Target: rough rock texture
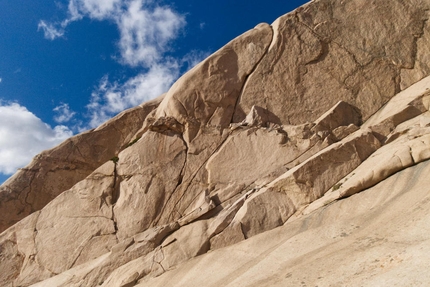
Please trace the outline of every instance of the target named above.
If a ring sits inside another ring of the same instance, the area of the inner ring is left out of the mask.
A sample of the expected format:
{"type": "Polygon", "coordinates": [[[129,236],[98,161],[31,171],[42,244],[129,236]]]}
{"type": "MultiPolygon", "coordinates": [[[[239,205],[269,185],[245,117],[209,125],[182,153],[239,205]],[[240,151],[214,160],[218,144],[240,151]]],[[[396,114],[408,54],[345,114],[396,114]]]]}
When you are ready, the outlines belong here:
{"type": "Polygon", "coordinates": [[[163,97],[122,113],[97,129],[74,137],[57,147],[42,154],[3,185],[0,190],[1,228],[5,229],[0,235],[0,286],[332,286],[426,286],[428,279],[430,233],[429,222],[428,178],[430,153],[430,78],[428,13],[430,1],[364,0],[317,0],[277,19],[272,25],[261,24],[233,40],[181,77],[163,97]]]}
{"type": "Polygon", "coordinates": [[[0,187],[0,232],[31,213],[39,210],[61,193],[86,177],[99,166],[116,155],[138,136],[136,134],[142,126],[142,122],[150,112],[158,106],[163,97],[162,96],[154,100],[123,112],[95,129],[72,137],[53,149],[45,151],[35,157],[27,167],[21,169],[0,187]]]}

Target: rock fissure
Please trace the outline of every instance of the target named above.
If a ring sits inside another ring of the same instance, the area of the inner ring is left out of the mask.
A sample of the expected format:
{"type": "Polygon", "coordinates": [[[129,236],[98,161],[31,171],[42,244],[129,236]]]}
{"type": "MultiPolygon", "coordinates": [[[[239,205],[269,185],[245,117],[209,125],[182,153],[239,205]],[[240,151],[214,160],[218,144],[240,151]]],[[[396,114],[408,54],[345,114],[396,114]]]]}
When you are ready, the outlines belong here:
{"type": "MultiPolygon", "coordinates": [[[[248,82],[253,73],[254,73],[260,64],[268,53],[270,45],[272,44],[266,46],[266,48],[264,52],[260,58],[253,67],[250,72],[246,76],[241,87],[239,94],[236,99],[232,114],[230,119],[230,123],[233,123],[238,105],[241,99],[248,82]]],[[[274,40],[275,35],[273,34],[275,33],[273,27],[270,25],[271,30],[272,34],[271,33],[272,37],[270,41],[272,43],[274,40]]]]}
{"type": "MultiPolygon", "coordinates": [[[[189,148],[188,143],[184,139],[182,135],[181,137],[180,137],[185,147],[185,157],[184,162],[182,165],[177,182],[175,187],[170,194],[169,194],[167,199],[162,207],[161,211],[158,213],[157,218],[155,221],[155,226],[158,225],[163,215],[165,209],[169,204],[172,198],[183,183],[183,179],[187,165],[188,159],[188,154],[189,148]]],[[[173,216],[173,212],[169,215],[169,219],[173,216]]],[[[177,210],[174,211],[178,212],[177,210]]]]}
{"type": "MultiPolygon", "coordinates": [[[[183,189],[182,187],[183,192],[176,202],[174,206],[176,207],[181,200],[185,195],[186,190],[188,189],[199,172],[207,163],[212,156],[219,150],[226,141],[230,135],[231,135],[232,131],[229,131],[227,135],[225,137],[221,142],[208,157],[206,160],[204,160],[202,164],[198,166],[198,168],[192,173],[190,177],[185,180],[186,181],[182,180],[175,190],[182,184],[186,184],[186,185],[183,189]]],[[[179,213],[182,217],[183,215],[175,208],[174,210],[179,213]]],[[[169,219],[173,216],[173,212],[169,217],[169,219]]]]}
{"type": "MultiPolygon", "coordinates": [[[[120,182],[117,167],[118,162],[113,162],[114,164],[113,177],[112,192],[111,199],[111,203],[110,203],[112,206],[115,205],[118,200],[120,196],[120,182]]],[[[112,209],[113,211],[113,208],[112,209]]]]}
{"type": "Polygon", "coordinates": [[[422,96],[430,87],[430,73],[428,21],[429,1],[374,0],[370,3],[360,0],[318,0],[279,18],[270,26],[263,24],[233,40],[178,80],[165,95],[132,113],[126,111],[100,127],[69,139],[58,147],[37,156],[27,170],[23,168],[2,190],[0,207],[14,208],[24,214],[43,207],[37,216],[28,217],[1,234],[0,286],[34,286],[190,286],[252,286],[260,284],[290,286],[323,284],[329,286],[341,283],[350,286],[370,285],[377,286],[401,277],[403,285],[427,285],[427,267],[420,258],[428,258],[422,246],[429,240],[427,192],[430,185],[429,137],[428,100],[422,96]],[[135,142],[136,134],[142,137],[133,148],[123,150],[124,146],[135,142]],[[407,249],[397,250],[396,242],[410,242],[407,249]],[[52,201],[48,205],[40,198],[44,196],[52,201]]]}
{"type": "Polygon", "coordinates": [[[28,198],[30,194],[32,191],[32,183],[34,179],[35,175],[33,175],[30,181],[28,188],[29,189],[25,196],[24,200],[25,204],[31,207],[31,212],[35,211],[33,209],[33,208],[32,204],[28,201],[28,198]]]}

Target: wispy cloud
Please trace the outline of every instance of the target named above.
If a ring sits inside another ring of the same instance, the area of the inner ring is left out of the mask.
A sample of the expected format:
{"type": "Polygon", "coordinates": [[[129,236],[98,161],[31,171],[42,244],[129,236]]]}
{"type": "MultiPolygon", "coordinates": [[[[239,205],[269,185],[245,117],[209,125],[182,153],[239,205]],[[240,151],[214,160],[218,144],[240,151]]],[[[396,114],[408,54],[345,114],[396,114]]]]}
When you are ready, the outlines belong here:
{"type": "Polygon", "coordinates": [[[208,51],[192,50],[184,56],[181,60],[182,65],[185,65],[187,69],[185,70],[188,70],[192,68],[210,55],[210,54],[208,51]]]}
{"type": "Polygon", "coordinates": [[[27,165],[34,155],[44,150],[53,147],[74,134],[66,126],[58,125],[53,128],[34,115],[24,107],[16,103],[6,103],[0,102],[0,173],[7,174],[13,174],[18,168],[27,165]]]}
{"type": "Polygon", "coordinates": [[[166,63],[162,65],[153,65],[147,73],[142,73],[122,84],[115,82],[109,82],[108,76],[103,77],[97,89],[91,94],[91,101],[87,108],[90,114],[91,120],[88,127],[95,127],[107,120],[115,114],[130,107],[135,106],[154,98],[165,92],[179,75],[179,68],[175,62],[171,62],[170,64],[166,63]]]}
{"type": "Polygon", "coordinates": [[[70,108],[68,104],[63,103],[53,109],[56,115],[54,116],[54,120],[58,123],[64,123],[68,122],[73,118],[76,113],[74,111],[70,110],[70,108]]]}
{"type": "Polygon", "coordinates": [[[159,62],[163,54],[168,48],[169,42],[177,37],[178,33],[186,24],[185,17],[177,13],[168,6],[161,6],[149,0],[70,0],[68,7],[68,16],[64,21],[51,23],[41,19],[38,25],[40,30],[44,31],[45,38],[53,40],[64,35],[66,27],[73,22],[81,19],[85,17],[99,21],[106,20],[112,21],[116,24],[120,34],[118,45],[121,55],[121,60],[126,64],[133,66],[137,66],[141,65],[148,67],[159,62]]]}
{"type": "Polygon", "coordinates": [[[45,38],[51,40],[53,40],[64,35],[65,31],[64,28],[59,27],[59,25],[55,25],[51,23],[47,23],[46,21],[41,20],[38,25],[38,31],[41,30],[43,30],[45,38]]]}
{"type": "Polygon", "coordinates": [[[121,83],[114,79],[110,80],[108,76],[102,78],[99,85],[92,94],[90,102],[87,106],[89,121],[87,128],[95,127],[111,117],[118,112],[156,97],[165,92],[179,76],[181,71],[189,69],[209,54],[193,51],[179,60],[165,55],[172,50],[171,43],[186,25],[185,16],[178,13],[169,6],[157,4],[155,0],[69,0],[67,18],[61,22],[49,23],[43,20],[39,22],[39,29],[43,29],[46,38],[52,40],[65,34],[68,25],[85,17],[95,20],[115,22],[120,35],[117,44],[120,53],[119,62],[132,67],[140,67],[143,71],[136,76],[121,83]]]}

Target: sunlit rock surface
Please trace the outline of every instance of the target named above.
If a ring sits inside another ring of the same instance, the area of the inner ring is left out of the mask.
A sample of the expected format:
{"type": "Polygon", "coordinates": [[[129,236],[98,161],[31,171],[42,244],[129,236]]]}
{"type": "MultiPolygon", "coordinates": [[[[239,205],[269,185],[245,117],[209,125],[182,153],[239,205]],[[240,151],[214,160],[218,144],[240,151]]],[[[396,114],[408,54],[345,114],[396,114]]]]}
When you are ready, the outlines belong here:
{"type": "Polygon", "coordinates": [[[57,147],[36,156],[31,164],[17,173],[0,187],[0,286],[357,286],[428,286],[430,261],[430,164],[430,73],[428,12],[430,1],[356,0],[316,0],[279,18],[271,25],[261,24],[233,40],[181,77],[164,96],[124,112],[98,128],[73,137],[57,147]]]}

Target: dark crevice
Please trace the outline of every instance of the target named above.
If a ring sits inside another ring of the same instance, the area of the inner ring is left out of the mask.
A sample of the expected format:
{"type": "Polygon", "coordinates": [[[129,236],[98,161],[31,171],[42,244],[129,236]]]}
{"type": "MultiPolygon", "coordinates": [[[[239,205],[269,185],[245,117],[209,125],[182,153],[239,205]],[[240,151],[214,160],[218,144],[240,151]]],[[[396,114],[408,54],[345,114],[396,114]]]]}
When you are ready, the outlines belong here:
{"type": "Polygon", "coordinates": [[[24,201],[26,205],[30,206],[31,210],[30,209],[30,214],[34,212],[36,210],[34,210],[32,205],[28,200],[28,198],[30,194],[32,191],[32,184],[34,180],[35,176],[35,175],[34,173],[30,180],[29,186],[28,187],[29,191],[27,192],[25,196],[24,201]]]}
{"type": "Polygon", "coordinates": [[[270,43],[266,48],[260,59],[259,59],[250,72],[245,78],[242,86],[238,96],[237,96],[230,121],[230,123],[233,123],[236,115],[237,106],[238,106],[248,82],[248,81],[250,77],[255,71],[268,53],[269,49],[272,45],[275,37],[273,28],[270,24],[269,28],[270,27],[272,31],[272,37],[270,41],[270,43]]]}
{"type": "Polygon", "coordinates": [[[244,238],[246,239],[244,240],[248,239],[248,238],[245,233],[244,230],[244,228],[241,222],[237,223],[240,225],[240,229],[244,238]]]}
{"type": "Polygon", "coordinates": [[[113,161],[114,162],[113,179],[112,190],[112,194],[111,205],[115,205],[115,204],[118,200],[120,196],[120,184],[122,180],[122,177],[119,175],[117,170],[118,164],[117,162],[113,161]]]}

